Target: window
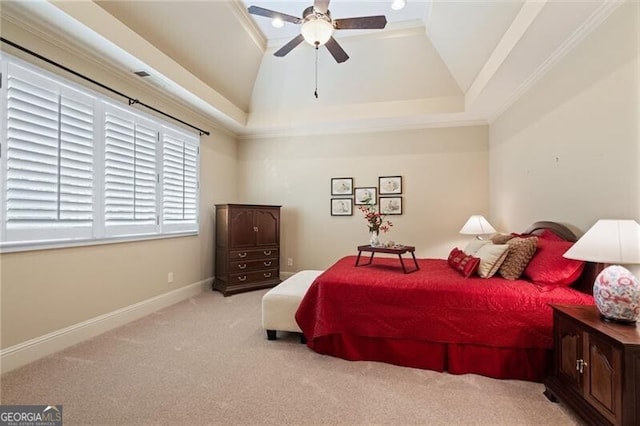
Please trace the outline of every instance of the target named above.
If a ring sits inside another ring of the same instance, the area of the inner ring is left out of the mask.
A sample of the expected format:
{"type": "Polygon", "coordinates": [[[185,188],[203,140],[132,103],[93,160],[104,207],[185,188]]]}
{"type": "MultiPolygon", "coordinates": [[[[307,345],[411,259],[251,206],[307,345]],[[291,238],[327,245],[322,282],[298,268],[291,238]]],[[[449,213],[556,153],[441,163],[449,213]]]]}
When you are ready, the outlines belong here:
{"type": "Polygon", "coordinates": [[[0,148],[0,207],[3,214],[0,230],[0,246],[4,251],[74,244],[100,243],[109,240],[156,237],[168,234],[192,234],[198,232],[199,164],[199,137],[153,117],[119,104],[97,93],[6,55],[1,61],[2,79],[1,129],[3,142],[0,148]]]}

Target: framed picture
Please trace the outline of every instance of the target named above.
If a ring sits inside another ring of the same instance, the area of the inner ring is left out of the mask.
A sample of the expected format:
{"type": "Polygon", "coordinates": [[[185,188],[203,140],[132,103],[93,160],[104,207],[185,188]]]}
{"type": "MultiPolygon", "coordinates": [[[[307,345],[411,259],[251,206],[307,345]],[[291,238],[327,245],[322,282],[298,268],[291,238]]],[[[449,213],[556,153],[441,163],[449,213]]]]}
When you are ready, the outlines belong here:
{"type": "Polygon", "coordinates": [[[379,200],[380,208],[380,212],[385,214],[394,215],[402,215],[402,197],[380,197],[379,200]]]}
{"type": "Polygon", "coordinates": [[[376,199],[377,201],[377,188],[373,187],[362,187],[358,188],[355,188],[355,204],[358,205],[373,204],[377,204],[376,199]]]}
{"type": "Polygon", "coordinates": [[[353,196],[353,178],[347,177],[342,177],[338,178],[331,178],[331,196],[346,196],[348,195],[353,196]]]}
{"type": "Polygon", "coordinates": [[[380,195],[389,194],[402,194],[402,176],[380,176],[379,179],[379,185],[380,195]]]}
{"type": "Polygon", "coordinates": [[[349,216],[353,215],[353,202],[352,198],[331,198],[331,216],[349,216]]]}

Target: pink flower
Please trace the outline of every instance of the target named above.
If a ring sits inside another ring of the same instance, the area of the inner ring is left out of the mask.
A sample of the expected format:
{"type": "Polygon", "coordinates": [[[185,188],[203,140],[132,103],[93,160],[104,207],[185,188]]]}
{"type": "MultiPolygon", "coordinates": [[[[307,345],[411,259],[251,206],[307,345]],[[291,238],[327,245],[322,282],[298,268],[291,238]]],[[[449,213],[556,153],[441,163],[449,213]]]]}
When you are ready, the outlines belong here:
{"type": "Polygon", "coordinates": [[[367,203],[358,207],[363,213],[365,219],[368,223],[369,231],[372,232],[386,232],[394,225],[384,218],[388,215],[378,212],[375,204],[367,203]]]}

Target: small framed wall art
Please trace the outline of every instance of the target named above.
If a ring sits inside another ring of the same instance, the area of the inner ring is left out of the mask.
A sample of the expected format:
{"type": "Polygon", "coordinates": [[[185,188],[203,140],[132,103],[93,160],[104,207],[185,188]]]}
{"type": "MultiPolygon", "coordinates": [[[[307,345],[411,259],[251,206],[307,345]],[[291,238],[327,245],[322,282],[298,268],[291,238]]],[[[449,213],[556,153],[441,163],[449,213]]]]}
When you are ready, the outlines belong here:
{"type": "Polygon", "coordinates": [[[402,176],[380,176],[379,179],[379,189],[380,195],[393,194],[402,194],[402,176]]]}
{"type": "Polygon", "coordinates": [[[401,215],[403,210],[402,207],[402,196],[396,197],[382,197],[382,195],[379,199],[380,208],[380,212],[384,214],[393,215],[401,215]]]}
{"type": "Polygon", "coordinates": [[[355,188],[355,204],[358,205],[373,204],[373,205],[377,204],[377,188],[373,187],[361,187],[359,188],[355,188]]]}
{"type": "Polygon", "coordinates": [[[353,196],[353,178],[349,177],[340,177],[338,178],[331,178],[331,196],[353,196]]]}
{"type": "Polygon", "coordinates": [[[353,202],[352,198],[331,198],[331,216],[349,216],[353,215],[353,202]]]}

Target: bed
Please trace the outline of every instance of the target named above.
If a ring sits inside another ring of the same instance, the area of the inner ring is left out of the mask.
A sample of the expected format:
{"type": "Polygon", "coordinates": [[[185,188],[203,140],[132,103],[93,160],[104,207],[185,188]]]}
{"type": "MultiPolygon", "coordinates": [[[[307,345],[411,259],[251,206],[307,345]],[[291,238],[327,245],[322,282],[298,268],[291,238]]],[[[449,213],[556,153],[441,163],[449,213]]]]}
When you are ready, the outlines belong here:
{"type": "Polygon", "coordinates": [[[473,373],[495,378],[540,381],[550,372],[552,360],[552,311],[549,304],[577,304],[590,305],[594,303],[590,292],[596,265],[586,263],[572,264],[571,278],[566,270],[560,279],[549,275],[559,262],[567,269],[562,253],[577,239],[574,233],[563,225],[552,222],[536,222],[517,238],[522,239],[532,238],[536,245],[520,279],[505,279],[497,274],[490,278],[482,278],[476,275],[465,276],[451,266],[450,259],[418,259],[420,270],[410,274],[402,274],[396,258],[376,257],[372,266],[355,267],[355,256],[345,256],[315,279],[296,311],[296,320],[306,339],[308,347],[317,352],[350,360],[368,360],[455,374],[473,373]]]}

